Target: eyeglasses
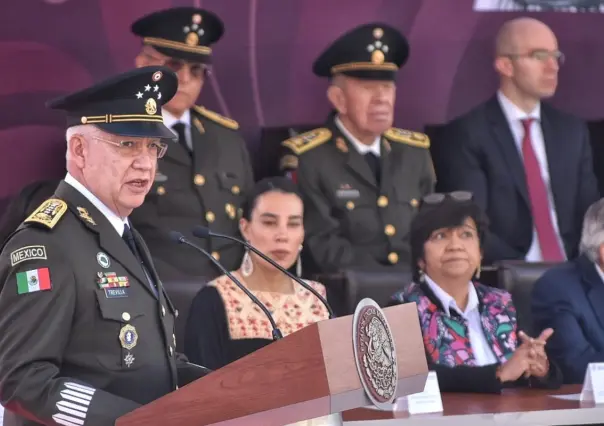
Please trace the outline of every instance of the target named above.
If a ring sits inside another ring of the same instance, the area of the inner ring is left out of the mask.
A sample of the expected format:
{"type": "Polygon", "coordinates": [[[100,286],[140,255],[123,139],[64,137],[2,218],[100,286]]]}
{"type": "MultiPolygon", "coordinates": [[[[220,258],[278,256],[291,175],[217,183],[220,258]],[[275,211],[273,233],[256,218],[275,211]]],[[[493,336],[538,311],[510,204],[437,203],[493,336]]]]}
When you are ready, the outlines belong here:
{"type": "Polygon", "coordinates": [[[189,71],[193,77],[198,78],[203,78],[207,77],[210,73],[210,69],[207,65],[202,63],[192,62],[171,58],[163,59],[156,57],[148,53],[145,53],[146,56],[154,61],[159,65],[167,67],[176,73],[178,73],[182,68],[188,67],[189,71]]]}
{"type": "Polygon", "coordinates": [[[152,141],[146,144],[142,141],[122,140],[118,142],[98,137],[94,137],[94,139],[119,147],[121,153],[122,153],[126,156],[135,157],[141,154],[145,149],[145,144],[148,151],[153,154],[159,159],[163,157],[167,151],[168,145],[159,141],[152,141]]]}
{"type": "Polygon", "coordinates": [[[468,191],[455,191],[448,193],[433,193],[427,195],[422,198],[422,202],[426,204],[433,205],[440,204],[448,197],[458,202],[465,202],[473,200],[473,194],[468,191]]]}
{"type": "Polygon", "coordinates": [[[538,49],[524,54],[512,54],[502,55],[512,59],[517,58],[526,58],[536,60],[541,62],[545,62],[552,58],[561,65],[565,62],[565,55],[560,51],[551,51],[542,49],[538,49]]]}

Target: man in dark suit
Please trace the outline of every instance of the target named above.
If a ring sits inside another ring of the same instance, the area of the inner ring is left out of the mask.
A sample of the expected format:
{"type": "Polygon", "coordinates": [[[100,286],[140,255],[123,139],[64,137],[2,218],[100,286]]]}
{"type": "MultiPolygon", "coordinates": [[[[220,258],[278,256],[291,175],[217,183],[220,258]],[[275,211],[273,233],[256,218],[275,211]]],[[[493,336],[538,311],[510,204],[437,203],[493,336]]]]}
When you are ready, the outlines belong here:
{"type": "Polygon", "coordinates": [[[343,35],[324,51],[314,64],[314,74],[332,80],[327,95],[336,112],[329,117],[325,126],[287,140],[282,144],[289,152],[284,155],[282,165],[295,173],[305,203],[304,222],[306,232],[304,273],[334,272],[350,269],[392,271],[409,269],[410,253],[408,234],[411,222],[424,195],[433,191],[434,177],[429,151],[429,140],[426,135],[392,127],[396,85],[394,81],[398,70],[406,61],[408,54],[408,42],[396,29],[381,23],[373,23],[358,27],[343,35]]]}
{"type": "Polygon", "coordinates": [[[177,313],[164,290],[143,239],[133,228],[127,216],[143,201],[152,184],[158,160],[168,147],[162,140],[173,138],[173,133],[163,125],[160,107],[176,93],[177,77],[168,68],[148,67],[126,73],[49,103],[52,108],[68,111],[67,174],[51,198],[43,202],[8,239],[0,254],[0,280],[4,285],[0,299],[0,400],[15,425],[62,424],[113,425],[117,418],[172,391],[205,373],[205,369],[187,363],[185,358],[175,353],[174,321],[177,313]],[[150,84],[159,89],[142,97],[134,95],[150,84]]]}
{"type": "Polygon", "coordinates": [[[540,101],[555,94],[559,65],[564,59],[553,32],[541,22],[531,18],[519,18],[505,24],[497,36],[495,66],[500,78],[500,89],[494,97],[448,125],[441,132],[443,138],[434,144],[432,153],[438,178],[437,191],[469,190],[473,192],[476,200],[486,212],[491,223],[485,249],[485,263],[506,259],[523,259],[527,261],[559,261],[576,256],[582,218],[588,206],[600,197],[593,172],[588,130],[582,121],[540,101]]]}
{"type": "MultiPolygon", "coordinates": [[[[210,260],[202,258],[197,251],[185,245],[175,247],[169,240],[169,230],[177,230],[194,240],[190,230],[197,225],[203,225],[215,232],[233,235],[238,233],[238,209],[247,191],[255,183],[247,146],[239,133],[237,122],[195,104],[208,75],[212,54],[211,46],[219,40],[223,33],[223,23],[216,15],[206,10],[190,7],[178,7],[152,13],[137,20],[132,26],[132,32],[142,39],[143,45],[136,59],[136,66],[164,65],[176,72],[179,80],[178,93],[161,109],[165,124],[178,135],[178,142],[173,144],[160,162],[153,186],[142,207],[133,212],[132,220],[149,245],[160,275],[164,280],[183,277],[214,277],[220,274],[210,260]]],[[[229,270],[238,269],[243,255],[243,249],[240,245],[221,239],[198,242],[229,270]]]]}
{"type": "Polygon", "coordinates": [[[580,246],[580,256],[575,260],[561,264],[547,271],[535,284],[532,296],[532,311],[534,323],[538,327],[552,327],[555,331],[548,343],[547,350],[553,360],[561,367],[565,383],[582,383],[589,363],[604,363],[604,202],[604,198],[589,207],[585,216],[580,246]]]}

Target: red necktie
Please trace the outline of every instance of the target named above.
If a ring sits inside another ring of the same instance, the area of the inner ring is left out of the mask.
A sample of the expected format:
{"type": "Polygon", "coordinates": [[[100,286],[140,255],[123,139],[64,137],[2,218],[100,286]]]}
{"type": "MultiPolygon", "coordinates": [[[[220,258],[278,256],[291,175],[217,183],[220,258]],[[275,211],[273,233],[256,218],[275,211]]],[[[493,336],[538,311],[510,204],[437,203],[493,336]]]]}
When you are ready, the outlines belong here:
{"type": "Polygon", "coordinates": [[[536,230],[543,259],[545,261],[555,262],[564,260],[564,256],[556,236],[550,213],[550,205],[548,197],[546,185],[541,174],[540,166],[533,148],[531,138],[531,125],[534,119],[530,118],[521,120],[525,132],[522,143],[522,151],[526,178],[531,206],[532,215],[536,230]]]}

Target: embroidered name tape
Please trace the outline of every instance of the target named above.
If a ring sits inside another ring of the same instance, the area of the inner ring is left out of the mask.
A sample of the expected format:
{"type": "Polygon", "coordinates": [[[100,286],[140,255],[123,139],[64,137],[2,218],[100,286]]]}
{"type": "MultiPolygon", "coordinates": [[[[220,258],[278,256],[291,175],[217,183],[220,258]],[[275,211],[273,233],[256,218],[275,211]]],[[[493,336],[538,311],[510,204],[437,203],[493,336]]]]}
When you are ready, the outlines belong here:
{"type": "Polygon", "coordinates": [[[113,298],[121,298],[128,297],[128,288],[123,287],[121,288],[117,287],[119,288],[105,288],[104,290],[106,298],[110,299],[113,298]]]}
{"type": "Polygon", "coordinates": [[[41,259],[45,260],[47,257],[45,246],[39,245],[29,246],[23,247],[14,251],[10,254],[11,262],[11,266],[14,266],[24,261],[30,260],[41,259]]]}

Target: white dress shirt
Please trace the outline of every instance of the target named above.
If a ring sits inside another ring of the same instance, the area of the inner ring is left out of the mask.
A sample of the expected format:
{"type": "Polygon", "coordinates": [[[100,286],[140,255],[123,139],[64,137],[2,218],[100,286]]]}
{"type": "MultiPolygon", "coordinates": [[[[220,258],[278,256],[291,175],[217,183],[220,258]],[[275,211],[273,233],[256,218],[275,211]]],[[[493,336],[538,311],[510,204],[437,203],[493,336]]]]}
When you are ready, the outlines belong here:
{"type": "MultiPolygon", "coordinates": [[[[530,129],[532,146],[539,164],[542,178],[546,186],[547,194],[550,207],[550,215],[556,237],[562,253],[565,257],[564,245],[561,239],[551,186],[544,138],[540,122],[540,105],[539,103],[529,115],[515,105],[504,95],[499,90],[497,93],[498,99],[515,141],[522,162],[523,160],[522,147],[522,143],[524,135],[524,127],[521,121],[528,118],[534,119],[530,129]]],[[[532,243],[525,257],[526,262],[538,262],[543,260],[542,254],[535,226],[533,226],[533,232],[532,243]]]]}
{"type": "Polygon", "coordinates": [[[497,363],[498,360],[490,347],[483,330],[480,316],[478,295],[474,286],[470,281],[468,284],[469,288],[468,301],[465,311],[460,310],[453,297],[451,296],[435,283],[432,279],[425,275],[425,281],[434,294],[440,301],[447,316],[450,316],[450,310],[453,309],[466,320],[468,329],[468,335],[477,366],[483,366],[497,363]]]}
{"type": "MultiPolygon", "coordinates": [[[[162,114],[165,126],[166,126],[175,133],[176,133],[172,128],[176,123],[180,122],[184,124],[185,128],[185,137],[188,149],[192,150],[191,120],[191,114],[188,108],[179,119],[164,108],[162,108],[162,114]]],[[[179,143],[178,140],[174,142],[179,143]]]]}
{"type": "Polygon", "coordinates": [[[355,148],[362,156],[370,152],[380,158],[381,152],[381,138],[379,135],[370,146],[361,142],[349,132],[338,117],[334,119],[336,125],[339,129],[347,138],[355,148]]]}
{"type": "Polygon", "coordinates": [[[121,218],[112,211],[83,185],[71,175],[68,172],[65,178],[65,182],[70,185],[84,196],[105,216],[121,237],[123,235],[124,227],[128,222],[128,218],[121,218]]]}

